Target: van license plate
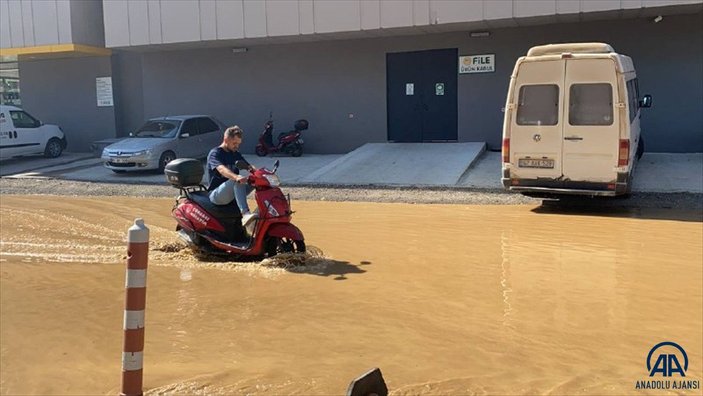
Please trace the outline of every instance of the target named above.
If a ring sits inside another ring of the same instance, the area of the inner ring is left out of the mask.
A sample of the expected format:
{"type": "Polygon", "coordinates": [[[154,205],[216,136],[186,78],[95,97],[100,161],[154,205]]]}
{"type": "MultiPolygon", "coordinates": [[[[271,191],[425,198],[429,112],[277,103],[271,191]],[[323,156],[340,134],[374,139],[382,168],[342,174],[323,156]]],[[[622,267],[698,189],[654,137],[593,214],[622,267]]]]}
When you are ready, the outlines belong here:
{"type": "Polygon", "coordinates": [[[554,168],[554,159],[527,159],[523,158],[518,160],[518,166],[522,168],[547,168],[551,169],[554,168]]]}

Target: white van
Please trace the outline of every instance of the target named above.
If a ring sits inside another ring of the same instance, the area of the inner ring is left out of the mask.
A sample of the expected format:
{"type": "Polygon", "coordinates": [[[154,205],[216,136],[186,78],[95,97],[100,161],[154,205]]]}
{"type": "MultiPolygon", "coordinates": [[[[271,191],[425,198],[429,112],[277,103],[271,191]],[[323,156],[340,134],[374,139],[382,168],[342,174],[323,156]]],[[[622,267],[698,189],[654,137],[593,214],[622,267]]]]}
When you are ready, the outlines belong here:
{"type": "Polygon", "coordinates": [[[47,157],[52,158],[59,157],[68,144],[61,128],[55,125],[44,124],[23,110],[14,106],[0,105],[0,159],[33,154],[43,154],[47,157]]]}
{"type": "Polygon", "coordinates": [[[644,144],[640,135],[640,108],[651,106],[652,98],[646,94],[640,101],[636,74],[631,58],[616,53],[610,45],[602,43],[573,43],[538,46],[531,48],[526,55],[518,59],[511,77],[506,103],[503,130],[502,165],[502,183],[505,188],[535,196],[546,196],[556,194],[575,194],[597,196],[611,196],[629,193],[636,160],[642,155],[644,144]]]}

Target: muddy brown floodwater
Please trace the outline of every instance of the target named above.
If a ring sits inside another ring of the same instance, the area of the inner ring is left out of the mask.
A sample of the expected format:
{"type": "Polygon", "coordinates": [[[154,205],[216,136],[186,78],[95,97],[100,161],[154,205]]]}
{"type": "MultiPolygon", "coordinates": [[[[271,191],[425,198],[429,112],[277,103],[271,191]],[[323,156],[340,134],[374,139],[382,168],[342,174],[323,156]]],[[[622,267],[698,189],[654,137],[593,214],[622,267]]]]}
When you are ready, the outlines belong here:
{"type": "MultiPolygon", "coordinates": [[[[116,394],[120,385],[124,291],[125,233],[136,217],[143,217],[152,232],[147,295],[144,383],[146,394],[342,394],[350,380],[372,367],[380,367],[392,394],[647,394],[635,389],[635,381],[649,379],[645,359],[651,347],[662,341],[673,341],[685,348],[690,363],[685,379],[700,380],[703,375],[703,228],[699,213],[657,209],[598,213],[530,205],[510,206],[482,206],[317,202],[293,202],[294,221],[305,233],[307,244],[318,248],[325,256],[309,258],[304,266],[283,267],[277,264],[200,262],[185,250],[171,249],[177,240],[170,212],[173,200],[120,197],[86,198],[43,196],[2,196],[0,203],[0,389],[2,394],[116,394]]],[[[700,394],[699,389],[680,393],[700,394]]]]}

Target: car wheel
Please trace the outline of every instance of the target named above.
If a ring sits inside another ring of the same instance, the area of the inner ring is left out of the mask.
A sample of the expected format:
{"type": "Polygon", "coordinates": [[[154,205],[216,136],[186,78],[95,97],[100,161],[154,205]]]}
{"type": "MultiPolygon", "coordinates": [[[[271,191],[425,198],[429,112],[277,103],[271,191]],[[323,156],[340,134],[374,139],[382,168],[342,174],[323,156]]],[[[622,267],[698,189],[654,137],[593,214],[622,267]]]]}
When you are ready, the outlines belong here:
{"type": "Polygon", "coordinates": [[[176,159],[176,154],[171,151],[165,151],[161,156],[159,162],[159,168],[158,168],[160,173],[163,173],[166,165],[170,162],[176,159]]]}
{"type": "Polygon", "coordinates": [[[63,146],[60,140],[56,138],[51,138],[47,143],[44,153],[45,157],[50,158],[55,158],[60,156],[63,150],[63,146]]]}

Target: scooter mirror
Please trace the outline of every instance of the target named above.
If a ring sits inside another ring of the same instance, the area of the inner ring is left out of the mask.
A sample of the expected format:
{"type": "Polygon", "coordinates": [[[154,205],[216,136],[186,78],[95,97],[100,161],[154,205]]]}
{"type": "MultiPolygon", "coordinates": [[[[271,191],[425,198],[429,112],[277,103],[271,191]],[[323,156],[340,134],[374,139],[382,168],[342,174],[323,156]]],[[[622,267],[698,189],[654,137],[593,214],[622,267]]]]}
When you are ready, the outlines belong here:
{"type": "Polygon", "coordinates": [[[238,169],[243,170],[247,170],[249,167],[246,162],[242,161],[243,160],[239,160],[235,162],[235,165],[238,169]]]}
{"type": "Polygon", "coordinates": [[[274,171],[271,171],[275,173],[280,164],[280,160],[276,160],[274,163],[273,170],[274,171]]]}

